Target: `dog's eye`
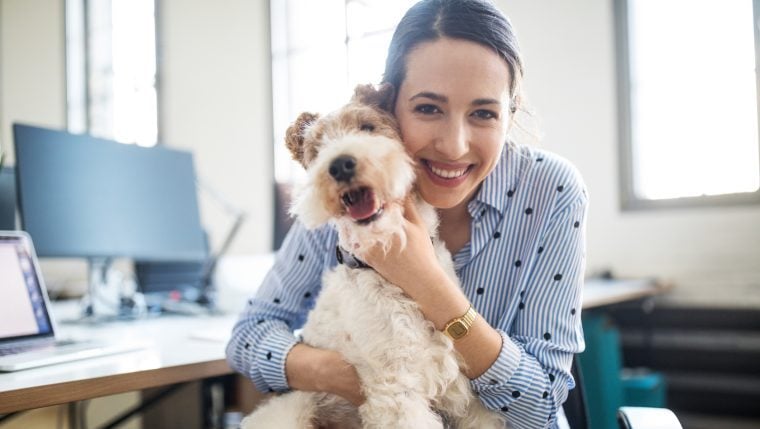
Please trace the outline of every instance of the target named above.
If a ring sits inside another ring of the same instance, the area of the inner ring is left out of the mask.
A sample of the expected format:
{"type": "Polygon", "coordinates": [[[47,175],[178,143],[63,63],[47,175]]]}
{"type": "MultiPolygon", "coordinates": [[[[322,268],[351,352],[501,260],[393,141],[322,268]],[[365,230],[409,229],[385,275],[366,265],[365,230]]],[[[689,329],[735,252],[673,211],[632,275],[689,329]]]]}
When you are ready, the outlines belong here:
{"type": "Polygon", "coordinates": [[[363,131],[371,132],[375,130],[375,126],[371,124],[367,123],[362,124],[360,128],[362,132],[363,131]]]}

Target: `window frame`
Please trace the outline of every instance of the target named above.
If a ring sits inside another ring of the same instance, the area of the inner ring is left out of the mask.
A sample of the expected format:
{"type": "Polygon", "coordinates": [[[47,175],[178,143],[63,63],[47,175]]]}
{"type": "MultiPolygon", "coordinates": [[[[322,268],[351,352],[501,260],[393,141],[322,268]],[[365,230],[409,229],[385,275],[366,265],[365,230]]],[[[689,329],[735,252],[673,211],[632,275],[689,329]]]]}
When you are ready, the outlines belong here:
{"type": "MultiPolygon", "coordinates": [[[[619,154],[619,172],[620,206],[623,211],[634,211],[681,208],[716,207],[738,206],[760,204],[760,189],[753,192],[660,199],[646,199],[637,196],[634,189],[634,176],[631,107],[630,63],[628,10],[629,0],[614,0],[614,19],[616,58],[619,154]]],[[[760,129],[760,0],[753,0],[753,27],[755,54],[758,127],[760,129]]],[[[757,146],[760,146],[760,138],[758,138],[757,146]]]]}
{"type": "MultiPolygon", "coordinates": [[[[91,49],[89,4],[91,0],[64,0],[64,29],[66,112],[66,128],[68,132],[77,133],[93,134],[93,125],[91,81],[91,49]],[[75,38],[76,43],[69,39],[75,38]]],[[[161,0],[153,0],[153,16],[155,67],[154,86],[156,101],[156,137],[155,142],[142,146],[149,147],[159,146],[163,145],[162,130],[163,107],[161,86],[163,74],[161,65],[162,55],[161,47],[160,8],[162,4],[161,0]]],[[[95,135],[99,137],[116,140],[114,136],[95,135]]],[[[121,142],[127,144],[140,144],[135,141],[121,142]]]]}
{"type": "MultiPolygon", "coordinates": [[[[289,125],[297,116],[298,112],[291,112],[293,104],[292,98],[297,96],[292,84],[293,80],[289,74],[289,63],[295,55],[318,50],[312,46],[304,47],[296,47],[290,43],[289,24],[290,10],[291,6],[289,0],[269,0],[270,24],[271,28],[270,53],[272,72],[272,87],[276,89],[272,93],[272,104],[273,114],[272,119],[274,139],[273,143],[274,183],[291,186],[303,181],[305,177],[302,167],[296,162],[291,160],[282,143],[287,125],[279,122],[279,118],[287,116],[289,125]],[[277,65],[285,67],[278,70],[277,65]],[[287,170],[283,164],[289,164],[287,170]]],[[[392,26],[377,28],[371,31],[363,31],[358,35],[351,35],[349,19],[349,9],[353,3],[363,3],[363,0],[338,0],[334,3],[342,3],[344,18],[341,42],[329,47],[345,51],[345,69],[335,68],[335,73],[343,73],[346,81],[350,87],[340,89],[345,91],[345,101],[348,101],[353,92],[351,81],[352,44],[367,40],[377,36],[386,34],[390,38],[395,30],[396,21],[392,26]]],[[[370,83],[379,84],[383,69],[378,70],[376,80],[368,81],[363,79],[360,83],[370,83]]],[[[416,0],[401,0],[408,3],[406,9],[412,6],[416,0]]],[[[324,114],[330,111],[314,108],[311,110],[324,114]]],[[[336,104],[333,108],[338,108],[341,104],[336,104]]],[[[374,0],[380,4],[380,0],[374,0]]]]}

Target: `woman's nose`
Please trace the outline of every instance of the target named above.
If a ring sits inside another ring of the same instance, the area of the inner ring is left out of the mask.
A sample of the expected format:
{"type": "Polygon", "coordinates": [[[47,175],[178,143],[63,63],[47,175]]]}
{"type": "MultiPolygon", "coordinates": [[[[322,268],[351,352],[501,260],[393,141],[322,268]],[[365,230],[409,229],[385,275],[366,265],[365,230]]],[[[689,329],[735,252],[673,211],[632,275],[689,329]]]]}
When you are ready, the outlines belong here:
{"type": "Polygon", "coordinates": [[[466,125],[458,121],[451,121],[441,128],[441,133],[436,141],[435,149],[449,160],[457,160],[463,157],[469,151],[469,133],[466,125]]]}

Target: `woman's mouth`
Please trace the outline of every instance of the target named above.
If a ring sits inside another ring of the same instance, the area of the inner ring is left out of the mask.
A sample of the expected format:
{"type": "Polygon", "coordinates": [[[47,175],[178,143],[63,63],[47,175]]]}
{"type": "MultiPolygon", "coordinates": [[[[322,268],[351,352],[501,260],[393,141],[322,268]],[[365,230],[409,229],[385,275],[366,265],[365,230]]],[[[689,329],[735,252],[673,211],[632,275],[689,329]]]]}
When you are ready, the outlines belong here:
{"type": "Polygon", "coordinates": [[[439,163],[428,160],[422,159],[421,162],[428,176],[432,182],[438,185],[446,187],[454,187],[459,185],[467,178],[475,166],[472,164],[460,164],[454,165],[439,163]]]}

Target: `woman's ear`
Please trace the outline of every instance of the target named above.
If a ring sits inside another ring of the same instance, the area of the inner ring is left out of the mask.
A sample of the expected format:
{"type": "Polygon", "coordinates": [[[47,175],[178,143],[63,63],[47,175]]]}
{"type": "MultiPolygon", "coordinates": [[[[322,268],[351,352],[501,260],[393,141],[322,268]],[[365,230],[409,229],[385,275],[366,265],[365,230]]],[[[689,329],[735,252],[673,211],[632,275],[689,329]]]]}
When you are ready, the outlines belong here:
{"type": "Polygon", "coordinates": [[[384,83],[376,88],[371,84],[361,84],[356,87],[352,102],[378,107],[381,110],[392,113],[393,109],[393,104],[395,92],[393,85],[389,83],[384,83]]]}
{"type": "Polygon", "coordinates": [[[288,149],[290,150],[292,158],[300,163],[305,169],[308,163],[305,157],[305,135],[307,128],[319,118],[319,113],[302,112],[298,117],[294,123],[290,125],[286,132],[285,142],[288,149]]]}

